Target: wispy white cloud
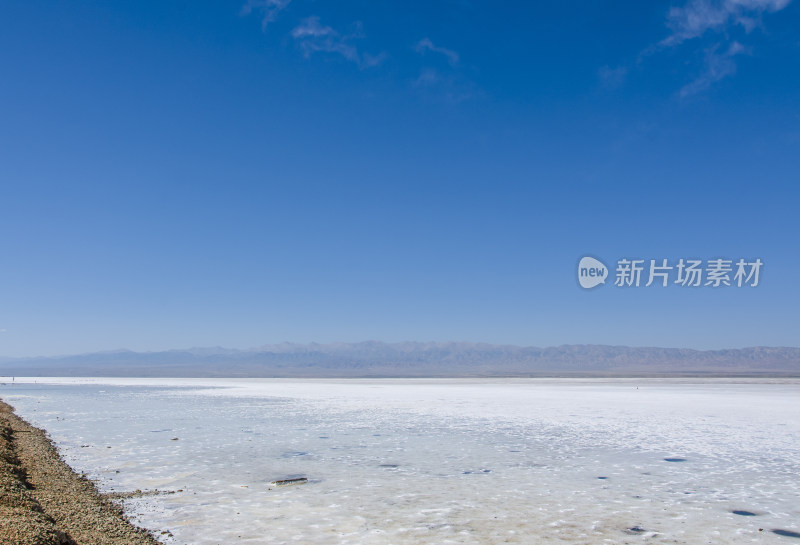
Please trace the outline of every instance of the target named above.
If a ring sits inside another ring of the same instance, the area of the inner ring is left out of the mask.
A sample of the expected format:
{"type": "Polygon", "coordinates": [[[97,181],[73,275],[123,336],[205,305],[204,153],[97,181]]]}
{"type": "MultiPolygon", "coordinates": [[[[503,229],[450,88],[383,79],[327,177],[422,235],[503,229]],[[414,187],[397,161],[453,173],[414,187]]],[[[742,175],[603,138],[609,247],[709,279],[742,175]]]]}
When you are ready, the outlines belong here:
{"type": "Polygon", "coordinates": [[[728,76],[735,74],[737,68],[734,59],[735,56],[748,52],[746,48],[737,42],[734,42],[721,53],[719,44],[705,50],[705,65],[703,73],[696,79],[683,87],[680,91],[680,97],[687,97],[701,92],[707,89],[714,83],[728,76]]]}
{"type": "Polygon", "coordinates": [[[248,0],[241,10],[241,14],[246,16],[254,12],[262,13],[262,29],[266,29],[267,26],[276,19],[277,15],[282,11],[290,4],[291,0],[248,0]]]}
{"type": "Polygon", "coordinates": [[[459,61],[459,54],[453,50],[442,47],[436,46],[433,43],[429,38],[423,38],[416,44],[415,49],[417,52],[423,54],[428,51],[440,54],[446,57],[451,66],[455,66],[459,61]]]}
{"type": "Polygon", "coordinates": [[[319,17],[315,16],[307,18],[298,26],[292,30],[292,36],[297,39],[313,37],[316,38],[324,36],[334,36],[339,34],[328,26],[322,26],[319,17]]]}
{"type": "Polygon", "coordinates": [[[698,42],[703,44],[703,71],[696,79],[682,87],[679,93],[680,97],[688,97],[706,90],[719,81],[736,73],[737,69],[735,57],[741,54],[749,52],[749,48],[741,42],[747,40],[740,30],[746,35],[755,29],[763,26],[762,19],[765,14],[781,11],[793,0],[689,0],[685,5],[672,7],[668,13],[666,24],[670,31],[668,36],[656,44],[648,48],[640,54],[639,61],[662,50],[675,48],[691,41],[714,36],[698,42]]]}
{"type": "Polygon", "coordinates": [[[433,98],[451,103],[458,103],[471,98],[479,94],[475,85],[463,72],[463,68],[459,65],[460,57],[456,51],[443,47],[435,45],[431,39],[426,37],[418,41],[414,46],[414,50],[421,55],[432,53],[442,56],[447,61],[448,67],[438,62],[436,67],[432,66],[423,66],[418,76],[412,83],[413,87],[433,98]]]}
{"type": "Polygon", "coordinates": [[[334,53],[340,55],[346,59],[357,64],[362,68],[368,68],[376,66],[382,63],[386,57],[385,53],[374,55],[359,52],[358,48],[351,41],[363,37],[360,24],[356,24],[356,30],[352,33],[343,35],[331,27],[322,25],[318,16],[312,16],[303,20],[300,25],[294,28],[291,33],[306,57],[318,52],[334,53]]]}
{"type": "Polygon", "coordinates": [[[681,7],[672,7],[669,11],[667,25],[673,32],[660,43],[666,46],[676,45],[688,40],[699,37],[710,30],[719,32],[725,30],[732,25],[741,25],[747,33],[759,25],[763,14],[783,10],[792,0],[690,0],[687,4],[681,7]]]}

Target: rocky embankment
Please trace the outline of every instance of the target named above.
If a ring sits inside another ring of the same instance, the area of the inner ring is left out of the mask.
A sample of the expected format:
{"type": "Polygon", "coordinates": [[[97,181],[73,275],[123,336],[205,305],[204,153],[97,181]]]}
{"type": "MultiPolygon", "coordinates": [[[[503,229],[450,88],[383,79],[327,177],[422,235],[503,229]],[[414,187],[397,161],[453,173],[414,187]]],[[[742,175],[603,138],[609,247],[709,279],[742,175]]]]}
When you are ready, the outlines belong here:
{"type": "Polygon", "coordinates": [[[61,459],[57,451],[43,431],[30,425],[15,415],[11,407],[0,400],[0,545],[159,545],[157,541],[147,532],[127,521],[120,507],[99,493],[91,481],[73,472],[61,459]]]}

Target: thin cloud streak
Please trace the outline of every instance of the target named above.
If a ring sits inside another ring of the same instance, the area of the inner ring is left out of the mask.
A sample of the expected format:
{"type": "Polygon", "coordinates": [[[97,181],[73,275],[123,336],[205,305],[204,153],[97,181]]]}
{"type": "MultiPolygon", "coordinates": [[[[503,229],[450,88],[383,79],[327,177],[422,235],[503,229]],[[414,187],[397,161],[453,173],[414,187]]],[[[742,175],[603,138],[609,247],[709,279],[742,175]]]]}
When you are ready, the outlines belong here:
{"type": "Polygon", "coordinates": [[[672,34],[660,42],[664,46],[674,46],[691,39],[699,37],[709,30],[718,31],[723,31],[732,24],[742,26],[748,33],[760,24],[761,16],[765,13],[777,12],[785,8],[792,0],[691,0],[684,6],[671,8],[668,15],[667,26],[672,30],[672,34]]]}
{"type": "MultiPolygon", "coordinates": [[[[690,0],[684,5],[671,7],[668,13],[666,25],[672,32],[665,38],[642,51],[637,58],[637,65],[648,57],[667,49],[673,49],[693,40],[699,40],[708,34],[716,34],[716,44],[704,48],[703,72],[693,81],[683,86],[678,93],[682,99],[706,91],[715,83],[737,72],[735,57],[751,51],[742,41],[744,35],[735,40],[732,36],[740,26],[745,34],[749,34],[755,29],[763,26],[762,19],[765,14],[781,11],[789,5],[792,0],[690,0]]],[[[601,69],[601,78],[614,75],[601,69]]]]}
{"type": "Polygon", "coordinates": [[[455,66],[459,61],[459,56],[457,52],[447,48],[435,46],[429,38],[424,38],[416,44],[415,49],[418,53],[423,54],[427,51],[433,52],[445,56],[451,66],[455,66]]]}
{"type": "Polygon", "coordinates": [[[245,16],[249,15],[255,11],[262,12],[262,30],[266,30],[267,26],[276,19],[279,13],[285,9],[290,4],[291,0],[248,0],[241,10],[241,15],[245,16]]]}
{"type": "Polygon", "coordinates": [[[425,37],[417,42],[414,47],[415,52],[423,56],[430,52],[442,56],[446,59],[449,68],[441,65],[437,68],[426,66],[422,68],[417,78],[412,83],[413,87],[432,97],[443,99],[449,103],[458,103],[476,96],[477,92],[475,85],[461,73],[459,66],[460,56],[456,51],[435,45],[430,38],[425,37]]]}
{"type": "Polygon", "coordinates": [[[735,74],[737,67],[733,57],[748,52],[746,48],[737,42],[733,42],[724,52],[719,52],[720,44],[706,50],[705,61],[705,69],[701,76],[681,89],[679,94],[683,98],[699,93],[707,89],[714,83],[728,76],[735,74]]]}
{"type": "Polygon", "coordinates": [[[364,37],[359,23],[356,32],[348,35],[343,35],[331,27],[322,25],[318,16],[312,16],[305,19],[296,27],[292,30],[291,35],[307,58],[313,54],[320,52],[337,54],[358,65],[361,69],[377,66],[382,63],[386,56],[383,52],[376,55],[359,52],[358,48],[350,42],[355,39],[364,37]]]}

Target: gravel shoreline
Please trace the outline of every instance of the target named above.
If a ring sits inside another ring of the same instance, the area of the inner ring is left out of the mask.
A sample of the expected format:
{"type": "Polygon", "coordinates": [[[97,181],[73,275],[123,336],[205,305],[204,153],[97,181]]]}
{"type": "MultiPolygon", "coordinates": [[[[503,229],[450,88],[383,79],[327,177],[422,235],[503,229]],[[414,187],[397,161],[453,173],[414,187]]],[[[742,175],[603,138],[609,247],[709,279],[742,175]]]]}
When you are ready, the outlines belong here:
{"type": "Polygon", "coordinates": [[[13,413],[12,407],[0,401],[0,544],[27,545],[160,545],[148,531],[137,527],[128,521],[119,505],[99,493],[92,482],[72,471],[60,457],[55,447],[43,431],[30,425],[13,413]]]}

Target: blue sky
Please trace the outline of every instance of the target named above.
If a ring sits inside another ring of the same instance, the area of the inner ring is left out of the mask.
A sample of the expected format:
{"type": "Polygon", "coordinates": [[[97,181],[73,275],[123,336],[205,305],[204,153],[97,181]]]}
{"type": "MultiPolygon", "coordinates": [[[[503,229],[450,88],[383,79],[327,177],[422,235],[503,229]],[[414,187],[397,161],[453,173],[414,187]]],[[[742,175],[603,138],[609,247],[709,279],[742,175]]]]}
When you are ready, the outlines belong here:
{"type": "Polygon", "coordinates": [[[636,2],[394,2],[278,0],[9,2],[0,3],[0,356],[47,355],[124,348],[145,350],[218,345],[242,348],[284,341],[457,340],[544,346],[577,343],[713,348],[765,345],[798,346],[800,215],[800,2],[783,0],[636,2]],[[763,260],[758,287],[615,287],[612,281],[587,291],[577,285],[577,262],[584,254],[600,258],[613,269],[619,258],[763,260]]]}

